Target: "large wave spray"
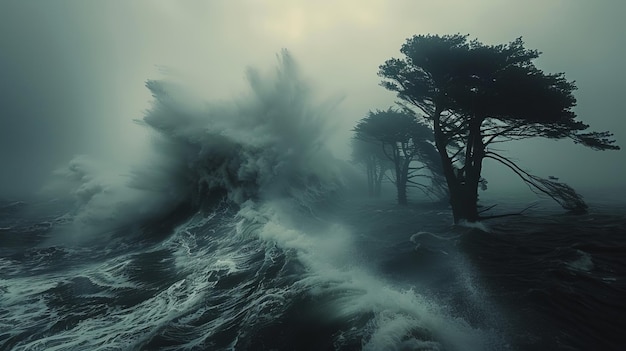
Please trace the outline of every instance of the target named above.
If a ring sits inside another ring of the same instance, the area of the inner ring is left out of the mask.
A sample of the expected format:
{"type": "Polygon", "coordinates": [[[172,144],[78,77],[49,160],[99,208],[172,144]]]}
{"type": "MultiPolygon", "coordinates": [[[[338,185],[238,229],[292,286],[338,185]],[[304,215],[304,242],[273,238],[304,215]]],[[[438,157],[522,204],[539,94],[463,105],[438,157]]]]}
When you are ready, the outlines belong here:
{"type": "Polygon", "coordinates": [[[193,196],[204,197],[217,190],[225,190],[232,201],[239,203],[251,199],[289,196],[301,200],[340,185],[340,173],[326,142],[330,134],[331,111],[340,100],[315,101],[313,93],[300,76],[296,64],[287,51],[283,51],[279,57],[279,64],[273,75],[265,76],[255,69],[246,71],[251,90],[245,95],[230,102],[204,103],[195,99],[180,86],[168,81],[150,81],[146,84],[153,94],[155,101],[152,108],[144,119],[145,123],[159,132],[163,140],[157,142],[166,145],[160,150],[169,150],[168,157],[187,166],[185,177],[193,196]]]}
{"type": "MultiPolygon", "coordinates": [[[[332,112],[339,99],[319,100],[302,79],[291,56],[285,51],[280,54],[278,68],[269,75],[248,69],[249,92],[228,102],[205,102],[171,79],[147,82],[155,100],[141,123],[153,131],[153,152],[123,176],[81,157],[59,172],[69,181],[65,189],[77,199],[74,212],[55,225],[57,235],[117,238],[73,248],[59,242],[0,260],[11,287],[2,293],[3,313],[12,317],[0,324],[7,341],[3,345],[19,350],[51,349],[60,350],[162,349],[217,350],[246,349],[485,350],[499,347],[501,339],[483,323],[471,323],[434,294],[420,292],[418,283],[400,286],[372,268],[362,250],[367,243],[381,243],[353,230],[340,219],[344,204],[338,201],[350,168],[334,158],[327,142],[332,124],[332,112]],[[172,211],[184,207],[183,215],[170,220],[172,211]]],[[[461,289],[475,288],[476,282],[457,259],[461,289]]]]}
{"type": "Polygon", "coordinates": [[[71,194],[75,201],[75,213],[70,228],[62,228],[74,242],[90,239],[119,228],[166,214],[185,202],[197,206],[223,196],[240,205],[248,200],[288,197],[305,206],[343,185],[342,172],[348,168],[334,158],[327,142],[331,132],[333,108],[340,102],[340,98],[319,100],[300,75],[297,65],[286,49],[278,57],[278,66],[274,72],[264,74],[257,69],[249,68],[247,74],[250,90],[232,101],[206,101],[172,77],[146,82],[155,99],[143,120],[136,121],[152,131],[152,150],[125,170],[118,165],[103,164],[84,156],[78,156],[65,167],[56,172],[58,176],[48,189],[61,194],[71,194]]]}

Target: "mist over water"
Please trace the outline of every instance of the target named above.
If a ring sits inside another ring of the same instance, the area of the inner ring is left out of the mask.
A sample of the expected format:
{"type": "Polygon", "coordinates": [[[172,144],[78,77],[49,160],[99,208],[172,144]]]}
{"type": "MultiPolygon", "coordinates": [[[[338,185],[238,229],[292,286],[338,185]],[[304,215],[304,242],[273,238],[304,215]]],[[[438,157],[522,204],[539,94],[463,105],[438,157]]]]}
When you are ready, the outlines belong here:
{"type": "Polygon", "coordinates": [[[248,200],[288,196],[306,205],[317,196],[339,188],[344,180],[340,170],[350,168],[335,158],[325,144],[332,127],[331,112],[340,101],[340,97],[324,100],[317,99],[299,73],[295,63],[286,50],[277,55],[279,62],[275,70],[267,73],[251,68],[246,72],[250,90],[230,101],[207,101],[188,89],[174,77],[148,81],[146,85],[155,99],[143,119],[138,121],[150,134],[145,140],[151,144],[141,156],[120,155],[114,164],[83,155],[75,157],[68,165],[57,170],[43,192],[49,195],[63,196],[69,193],[74,198],[76,215],[73,220],[76,231],[89,232],[91,227],[100,232],[167,213],[183,203],[192,203],[195,207],[215,194],[226,194],[230,201],[240,204],[248,200]]]}
{"type": "MultiPolygon", "coordinates": [[[[571,217],[540,201],[516,222],[505,220],[454,227],[447,205],[414,203],[407,208],[363,197],[364,178],[354,166],[336,157],[333,142],[342,96],[320,96],[287,51],[281,51],[272,69],[249,68],[245,73],[247,89],[227,99],[215,100],[173,73],[145,83],[153,98],[144,116],[136,116],[147,142],[138,150],[109,160],[87,155],[76,156],[51,176],[44,193],[48,198],[34,202],[0,202],[0,350],[477,350],[584,349],[593,344],[617,350],[623,341],[603,316],[614,317],[623,295],[626,270],[622,259],[625,216],[614,200],[607,200],[586,216],[571,217]],[[601,326],[596,329],[586,321],[567,322],[581,316],[601,326]],[[592,300],[597,293],[608,297],[605,301],[592,300]]],[[[502,201],[505,211],[520,211],[536,198],[485,194],[480,201],[502,201]]]]}
{"type": "MultiPolygon", "coordinates": [[[[147,82],[155,100],[141,123],[151,131],[151,151],[129,169],[110,167],[86,156],[78,156],[57,172],[47,191],[67,206],[36,218],[22,217],[14,204],[4,204],[2,258],[0,262],[2,277],[0,339],[2,349],[24,350],[191,349],[349,349],[506,350],[506,335],[492,306],[481,300],[480,284],[452,243],[457,234],[437,236],[436,257],[447,259],[458,305],[452,305],[442,283],[400,283],[377,268],[379,260],[386,261],[388,246],[403,242],[402,255],[412,252],[414,246],[432,248],[412,233],[370,232],[349,217],[368,218],[362,200],[346,201],[358,192],[357,174],[351,166],[333,157],[325,142],[332,131],[333,109],[341,99],[319,99],[306,83],[288,52],[279,53],[277,67],[268,74],[251,68],[247,73],[249,90],[230,101],[208,102],[193,96],[183,85],[168,79],[147,82]],[[467,309],[490,318],[466,318],[467,309]]],[[[411,214],[397,212],[401,217],[410,218],[411,214]]]]}
{"type": "Polygon", "coordinates": [[[295,63],[286,50],[279,55],[279,67],[267,77],[256,69],[250,69],[246,72],[251,91],[231,102],[205,103],[195,100],[181,88],[167,81],[149,81],[147,85],[157,100],[143,122],[159,132],[165,141],[181,145],[163,147],[176,154],[169,156],[185,163],[193,174],[189,175],[196,191],[211,191],[217,188],[227,189],[231,200],[240,203],[250,198],[295,195],[295,191],[317,187],[339,186],[340,179],[330,151],[325,144],[332,128],[331,113],[339,100],[315,101],[315,95],[300,77],[295,63]]]}
{"type": "Polygon", "coordinates": [[[549,199],[538,198],[509,170],[486,160],[483,173],[489,189],[480,194],[480,203],[497,213],[524,213],[471,225],[453,226],[449,206],[424,200],[419,192],[409,192],[409,207],[396,207],[393,184],[386,183],[382,200],[365,198],[365,172],[349,162],[351,129],[369,110],[389,108],[397,97],[379,86],[378,65],[397,55],[404,38],[416,34],[466,33],[488,44],[501,44],[522,36],[528,46],[543,52],[536,65],[547,72],[563,72],[578,85],[576,114],[594,130],[610,130],[623,148],[626,132],[622,111],[625,46],[621,45],[626,1],[600,5],[592,2],[511,3],[487,0],[442,2],[390,1],[141,1],[76,1],[35,2],[0,0],[0,350],[626,350],[626,305],[626,219],[624,151],[600,153],[566,141],[528,140],[500,144],[522,168],[542,177],[554,176],[582,193],[590,212],[579,217],[565,212],[549,199]],[[301,60],[295,60],[288,51],[274,52],[286,46],[301,60]]]}

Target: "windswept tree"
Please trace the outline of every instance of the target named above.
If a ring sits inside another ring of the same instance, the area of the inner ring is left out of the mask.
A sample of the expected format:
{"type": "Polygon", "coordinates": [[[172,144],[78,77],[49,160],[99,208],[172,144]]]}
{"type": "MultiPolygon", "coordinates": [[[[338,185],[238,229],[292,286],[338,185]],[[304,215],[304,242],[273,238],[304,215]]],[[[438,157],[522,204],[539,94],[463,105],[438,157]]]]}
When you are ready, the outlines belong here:
{"type": "Polygon", "coordinates": [[[367,116],[360,121],[354,129],[355,135],[355,140],[375,146],[378,150],[370,149],[377,158],[383,155],[391,162],[391,168],[393,175],[392,182],[396,185],[398,204],[407,205],[407,186],[413,186],[418,187],[428,194],[442,197],[446,195],[441,186],[441,177],[434,177],[436,173],[420,172],[424,170],[429,170],[431,166],[436,172],[442,168],[437,164],[439,159],[431,157],[437,154],[432,152],[432,130],[424,124],[417,121],[416,117],[412,114],[390,108],[384,111],[378,110],[374,112],[370,111],[367,116]],[[432,182],[428,186],[414,180],[418,177],[428,178],[432,182]],[[413,161],[418,161],[422,166],[417,166],[413,161]]]}
{"type": "Polygon", "coordinates": [[[352,138],[352,159],[355,163],[363,165],[366,169],[368,185],[368,194],[372,197],[380,197],[381,193],[382,183],[385,177],[386,173],[392,169],[394,165],[387,157],[378,143],[370,140],[366,140],[362,138],[352,138]]]}
{"type": "Polygon", "coordinates": [[[400,99],[418,110],[433,128],[435,143],[447,183],[455,222],[464,219],[472,222],[481,219],[477,204],[483,158],[491,158],[503,164],[517,174],[534,190],[549,195],[568,209],[583,211],[587,206],[571,187],[553,180],[540,178],[524,171],[513,162],[490,147],[496,143],[538,137],[557,139],[569,138],[575,142],[597,150],[618,149],[610,132],[586,132],[589,126],[577,120],[572,108],[577,104],[572,92],[577,88],[574,83],[566,80],[563,73],[547,74],[536,67],[533,62],[539,55],[539,51],[526,49],[521,37],[505,45],[485,45],[476,40],[468,41],[467,35],[417,35],[407,40],[400,50],[405,58],[388,60],[380,67],[379,74],[383,79],[382,84],[387,90],[395,91],[400,99]]]}

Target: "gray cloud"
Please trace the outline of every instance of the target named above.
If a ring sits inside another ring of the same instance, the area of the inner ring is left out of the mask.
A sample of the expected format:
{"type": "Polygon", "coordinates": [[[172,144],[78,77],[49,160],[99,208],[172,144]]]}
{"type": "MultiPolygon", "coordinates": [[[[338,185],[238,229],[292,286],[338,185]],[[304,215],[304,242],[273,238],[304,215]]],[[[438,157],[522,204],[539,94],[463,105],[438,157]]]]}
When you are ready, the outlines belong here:
{"type": "MultiPolygon", "coordinates": [[[[388,58],[400,55],[399,49],[405,38],[418,33],[467,33],[487,43],[502,43],[523,35],[529,48],[536,48],[544,53],[537,63],[548,72],[564,72],[579,85],[577,113],[596,130],[612,130],[621,146],[626,146],[626,124],[620,104],[625,85],[626,74],[622,67],[626,54],[621,36],[626,30],[620,14],[626,13],[626,5],[621,2],[553,1],[502,2],[493,0],[470,1],[266,1],[215,2],[211,1],[113,1],[94,2],[69,1],[39,2],[5,1],[0,4],[0,162],[0,194],[23,192],[40,185],[53,168],[69,160],[73,154],[85,153],[115,160],[140,155],[145,135],[131,120],[141,118],[150,98],[144,82],[159,75],[159,67],[165,66],[185,77],[194,90],[208,99],[225,99],[243,90],[246,65],[270,67],[281,48],[289,48],[315,86],[328,94],[346,94],[346,99],[338,111],[338,134],[332,140],[336,153],[343,158],[349,154],[346,140],[354,123],[370,109],[389,107],[396,98],[378,86],[377,67],[388,58]]],[[[520,159],[522,165],[541,175],[556,175],[576,186],[592,185],[601,172],[603,186],[619,187],[626,176],[626,164],[623,152],[591,152],[569,142],[532,141],[510,147],[510,154],[520,159]]],[[[495,186],[506,186],[510,181],[489,164],[486,171],[495,186]]]]}

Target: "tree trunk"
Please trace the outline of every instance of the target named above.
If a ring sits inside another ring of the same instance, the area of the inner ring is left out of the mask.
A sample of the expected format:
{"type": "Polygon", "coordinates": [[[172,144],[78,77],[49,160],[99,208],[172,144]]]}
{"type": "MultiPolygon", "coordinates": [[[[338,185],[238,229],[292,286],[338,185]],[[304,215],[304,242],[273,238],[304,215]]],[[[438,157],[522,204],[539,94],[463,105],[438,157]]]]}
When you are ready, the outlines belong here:
{"type": "Polygon", "coordinates": [[[381,190],[382,182],[385,172],[385,168],[381,165],[375,180],[374,189],[374,193],[375,197],[379,198],[381,195],[381,190]]]}
{"type": "Polygon", "coordinates": [[[470,129],[470,135],[468,140],[465,164],[464,169],[457,172],[447,152],[447,140],[440,121],[442,111],[438,106],[433,115],[433,128],[436,148],[440,156],[442,164],[443,171],[448,187],[454,222],[456,224],[463,220],[470,222],[475,222],[479,219],[478,210],[477,197],[478,186],[484,153],[484,147],[480,133],[480,126],[483,121],[477,120],[470,129]]]}
{"type": "Polygon", "coordinates": [[[447,141],[441,126],[440,118],[441,118],[442,109],[438,106],[437,106],[433,115],[433,129],[435,142],[435,146],[440,156],[442,168],[448,187],[450,199],[450,204],[453,210],[454,224],[458,223],[461,219],[465,217],[462,210],[464,201],[461,190],[461,186],[456,176],[452,162],[447,152],[447,141]]]}
{"type": "Polygon", "coordinates": [[[407,188],[409,172],[410,165],[412,158],[405,155],[408,148],[404,144],[403,146],[404,156],[400,156],[399,152],[398,150],[397,167],[399,173],[396,178],[398,204],[405,206],[408,204],[407,195],[407,188]]]}
{"type": "Polygon", "coordinates": [[[466,148],[466,155],[464,167],[454,176],[456,185],[454,188],[455,195],[451,193],[451,202],[455,224],[461,220],[465,220],[469,222],[475,222],[479,220],[478,207],[478,186],[480,179],[482,168],[482,161],[484,157],[484,146],[480,129],[483,119],[474,117],[469,125],[469,133],[466,148]]]}
{"type": "Polygon", "coordinates": [[[457,224],[463,220],[470,222],[475,222],[479,220],[477,201],[477,192],[472,190],[473,186],[466,186],[469,184],[458,184],[458,187],[455,187],[455,190],[450,189],[450,202],[453,213],[454,223],[457,224]]]}
{"type": "Polygon", "coordinates": [[[396,173],[396,179],[395,183],[397,192],[397,198],[398,204],[403,206],[408,204],[407,197],[407,174],[403,171],[403,167],[396,167],[400,171],[396,173]]]}
{"type": "Polygon", "coordinates": [[[408,204],[407,195],[407,185],[406,178],[405,180],[396,182],[398,204],[404,206],[408,204]]]}
{"type": "Polygon", "coordinates": [[[374,186],[374,168],[371,160],[368,160],[367,165],[366,163],[367,171],[368,192],[368,193],[371,198],[375,195],[374,186]]]}

